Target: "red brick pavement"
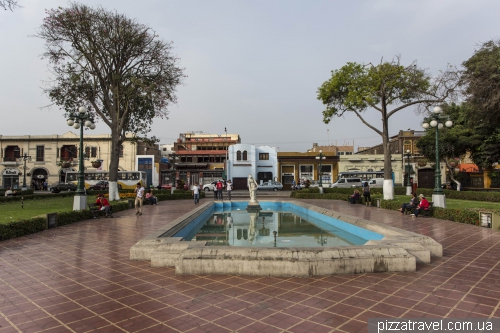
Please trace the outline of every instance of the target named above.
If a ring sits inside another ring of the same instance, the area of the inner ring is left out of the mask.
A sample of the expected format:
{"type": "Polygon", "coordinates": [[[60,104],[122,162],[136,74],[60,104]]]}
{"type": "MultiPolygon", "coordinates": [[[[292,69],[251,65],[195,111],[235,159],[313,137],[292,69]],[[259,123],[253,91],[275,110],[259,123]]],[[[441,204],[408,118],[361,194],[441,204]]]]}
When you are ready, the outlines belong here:
{"type": "Polygon", "coordinates": [[[428,265],[419,265],[416,273],[357,274],[311,278],[287,278],[228,276],[175,276],[173,268],[150,268],[148,262],[129,261],[129,250],[138,240],[190,210],[195,205],[187,201],[160,202],[159,206],[146,206],[142,216],[135,216],[133,210],[117,213],[113,219],[89,220],[0,243],[0,333],[21,332],[192,332],[367,332],[367,318],[381,317],[428,318],[499,317],[500,283],[500,231],[429,218],[412,219],[397,212],[327,200],[307,200],[308,203],[430,236],[443,245],[444,257],[435,259],[428,265]]]}

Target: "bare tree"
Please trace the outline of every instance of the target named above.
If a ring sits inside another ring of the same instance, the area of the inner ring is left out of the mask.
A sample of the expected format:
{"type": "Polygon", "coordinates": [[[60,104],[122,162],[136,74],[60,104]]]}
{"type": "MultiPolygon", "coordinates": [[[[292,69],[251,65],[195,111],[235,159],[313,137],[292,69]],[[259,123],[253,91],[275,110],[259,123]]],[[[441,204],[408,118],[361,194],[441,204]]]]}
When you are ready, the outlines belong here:
{"type": "Polygon", "coordinates": [[[14,8],[19,7],[18,2],[17,0],[0,0],[0,7],[4,9],[5,10],[11,10],[11,12],[14,8]]]}
{"type": "Polygon", "coordinates": [[[75,112],[79,106],[85,105],[96,117],[101,119],[111,129],[111,159],[109,165],[109,196],[111,200],[119,199],[117,183],[120,147],[126,138],[127,133],[132,133],[136,139],[147,140],[153,119],[166,117],[168,113],[167,107],[176,101],[175,90],[185,76],[182,69],[177,66],[178,59],[171,55],[171,43],[161,40],[151,28],[125,16],[102,8],[94,8],[81,4],[71,2],[69,8],[60,8],[49,10],[44,22],[35,36],[44,39],[46,50],[43,56],[48,58],[54,77],[48,88],[44,90],[53,102],[67,112],[75,112]]]}

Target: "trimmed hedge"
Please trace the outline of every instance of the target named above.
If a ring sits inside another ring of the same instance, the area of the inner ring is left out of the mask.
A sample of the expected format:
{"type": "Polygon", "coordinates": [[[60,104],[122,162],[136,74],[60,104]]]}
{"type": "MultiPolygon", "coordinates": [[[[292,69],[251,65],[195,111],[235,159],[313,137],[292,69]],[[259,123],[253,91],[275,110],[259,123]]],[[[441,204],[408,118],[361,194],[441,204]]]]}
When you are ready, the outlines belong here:
{"type": "MultiPolygon", "coordinates": [[[[0,224],[0,241],[18,237],[46,230],[47,222],[46,216],[42,217],[39,216],[24,220],[14,221],[8,224],[0,224]]],[[[89,210],[83,210],[81,211],[57,212],[57,225],[60,226],[66,225],[93,218],[89,210]]],[[[162,194],[160,190],[154,193],[159,201],[168,200],[175,200],[192,199],[192,195],[191,191],[174,191],[174,194],[166,193],[162,194]]],[[[127,201],[111,202],[113,213],[129,209],[128,200],[135,200],[133,199],[128,199],[127,201]]],[[[63,193],[53,194],[50,196],[69,196],[67,192],[63,193]]],[[[35,195],[34,199],[47,197],[43,195],[35,195]]],[[[205,192],[200,192],[200,198],[205,197],[205,192]]],[[[92,198],[88,198],[88,202],[93,202],[92,198]]],[[[92,197],[93,195],[88,194],[88,197],[92,197]]],[[[75,195],[72,191],[70,195],[75,195]]],[[[98,193],[100,191],[94,191],[98,193]]]]}
{"type": "MultiPolygon", "coordinates": [[[[436,218],[446,220],[474,225],[479,225],[479,210],[475,209],[446,209],[438,207],[434,207],[431,215],[436,218]]],[[[324,189],[326,194],[313,193],[304,189],[300,191],[292,191],[291,197],[299,199],[322,199],[347,201],[348,196],[353,193],[353,189],[343,189],[333,188],[331,189],[324,189]]],[[[381,200],[381,208],[393,210],[398,210],[401,206],[401,202],[386,200],[381,200]]],[[[382,195],[382,188],[371,188],[372,199],[372,203],[374,203],[376,198],[374,200],[373,195],[382,195]]],[[[479,193],[477,192],[460,192],[448,190],[448,191],[445,190],[447,198],[453,198],[453,194],[448,195],[448,193],[458,193],[460,197],[464,193],[479,193]]],[[[422,193],[426,196],[431,197],[433,189],[424,189],[418,193],[422,193]]],[[[479,209],[482,211],[491,211],[499,215],[500,215],[500,210],[479,209]]],[[[398,195],[403,195],[407,193],[405,191],[402,193],[395,193],[398,195]]],[[[473,200],[471,199],[460,199],[463,200],[473,200]]],[[[493,193],[485,193],[489,195],[493,193]]],[[[463,197],[468,197],[467,194],[463,197]]]]}

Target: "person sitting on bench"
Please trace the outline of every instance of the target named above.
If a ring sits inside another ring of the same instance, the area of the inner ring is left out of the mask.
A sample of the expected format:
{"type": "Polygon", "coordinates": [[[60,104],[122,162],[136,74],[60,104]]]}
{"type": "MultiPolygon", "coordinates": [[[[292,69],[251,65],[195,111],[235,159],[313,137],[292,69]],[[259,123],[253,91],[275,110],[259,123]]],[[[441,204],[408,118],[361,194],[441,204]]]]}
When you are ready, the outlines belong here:
{"type": "Polygon", "coordinates": [[[354,203],[357,203],[355,202],[360,200],[360,192],[356,189],[355,189],[353,194],[349,197],[349,200],[351,204],[356,204],[354,203]]]}
{"type": "Polygon", "coordinates": [[[97,198],[96,203],[99,207],[99,211],[104,211],[106,219],[108,217],[112,217],[111,211],[111,207],[108,200],[102,195],[104,194],[99,194],[97,198]]]}
{"type": "Polygon", "coordinates": [[[412,215],[411,213],[412,217],[417,217],[422,210],[428,210],[430,205],[428,201],[424,196],[423,194],[419,194],[420,202],[416,209],[415,209],[413,214],[412,215]]]}
{"type": "Polygon", "coordinates": [[[417,207],[419,203],[419,199],[417,198],[416,193],[412,192],[411,195],[412,196],[409,203],[403,203],[400,209],[398,210],[400,211],[402,215],[406,213],[404,211],[413,209],[417,207]]]}
{"type": "Polygon", "coordinates": [[[154,196],[152,189],[150,189],[146,194],[146,201],[148,202],[152,205],[157,205],[157,197],[154,196]]]}

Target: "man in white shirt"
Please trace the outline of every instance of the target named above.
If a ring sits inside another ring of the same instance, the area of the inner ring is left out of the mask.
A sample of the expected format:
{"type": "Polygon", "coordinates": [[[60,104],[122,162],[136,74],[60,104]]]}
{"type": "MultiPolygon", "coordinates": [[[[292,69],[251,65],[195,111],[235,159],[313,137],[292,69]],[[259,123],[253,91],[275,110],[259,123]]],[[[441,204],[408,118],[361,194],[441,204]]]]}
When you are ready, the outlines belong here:
{"type": "Polygon", "coordinates": [[[13,192],[10,187],[5,191],[4,195],[5,197],[12,196],[13,194],[13,192]]]}
{"type": "Polygon", "coordinates": [[[140,181],[139,184],[138,182],[134,191],[136,193],[135,206],[136,211],[136,215],[142,215],[142,211],[144,192],[145,191],[144,187],[142,187],[140,181]]]}
{"type": "Polygon", "coordinates": [[[228,200],[232,200],[231,199],[232,183],[231,180],[228,180],[226,186],[227,193],[228,197],[228,200]]]}
{"type": "Polygon", "coordinates": [[[199,191],[200,189],[197,183],[196,182],[192,188],[192,192],[194,199],[194,203],[197,204],[199,203],[199,191]]]}

